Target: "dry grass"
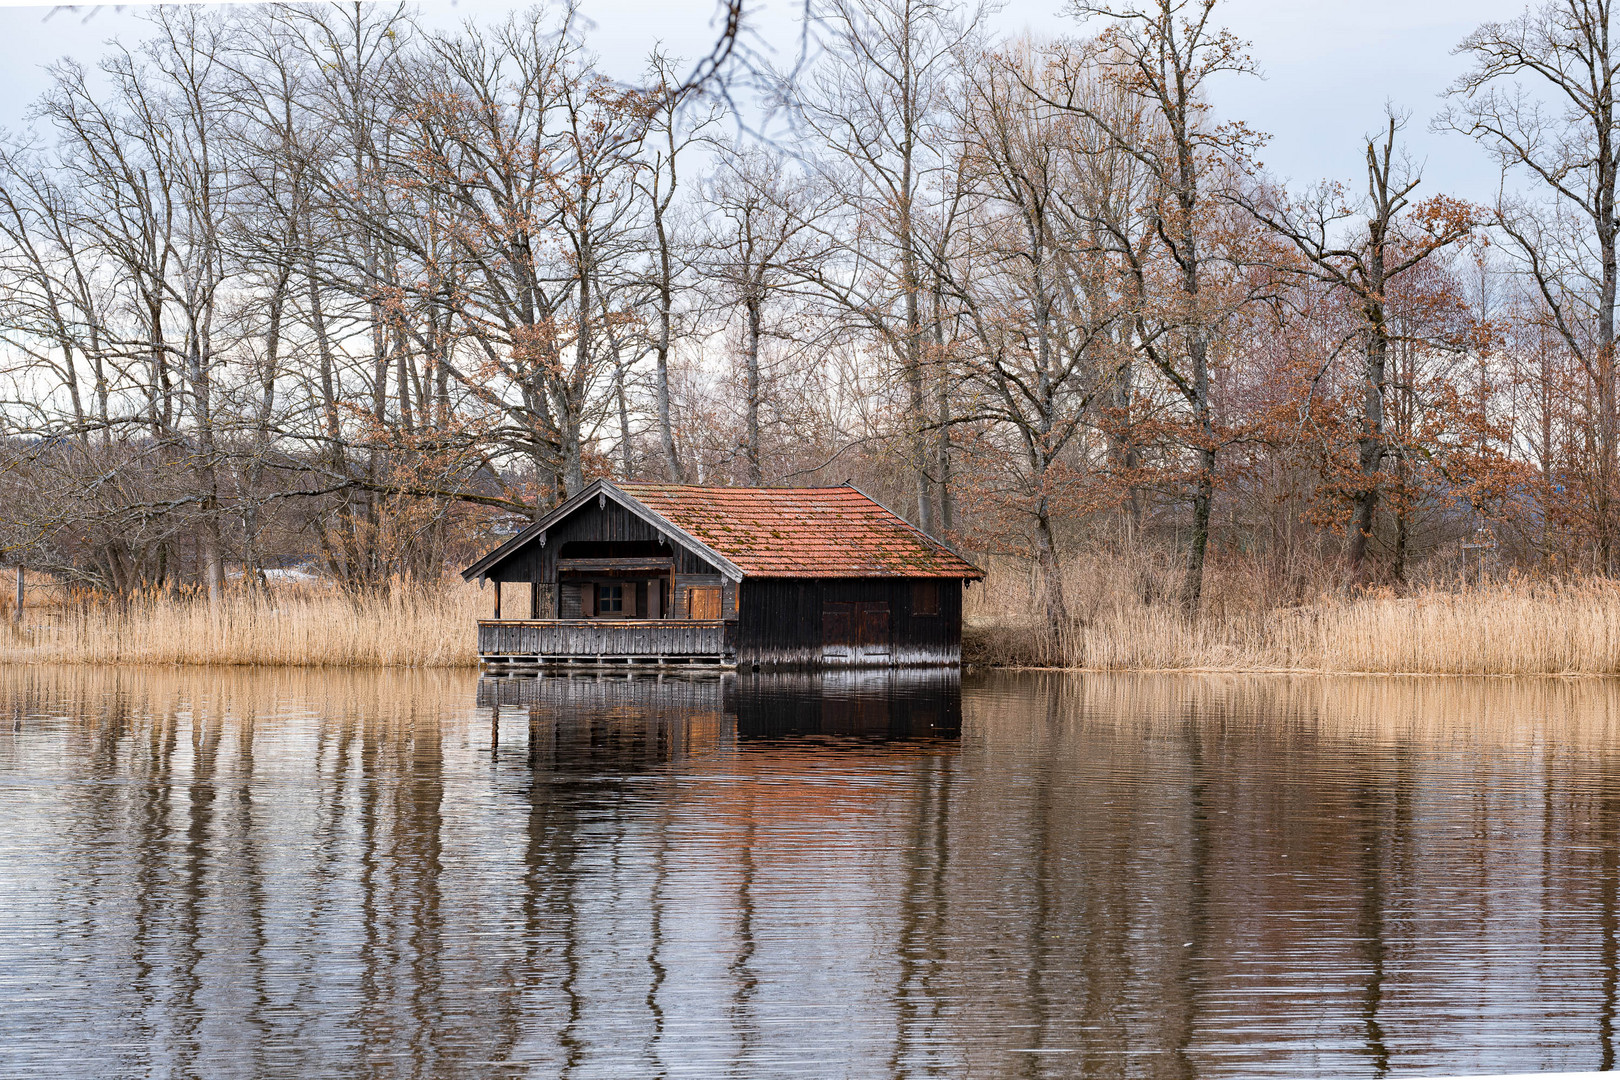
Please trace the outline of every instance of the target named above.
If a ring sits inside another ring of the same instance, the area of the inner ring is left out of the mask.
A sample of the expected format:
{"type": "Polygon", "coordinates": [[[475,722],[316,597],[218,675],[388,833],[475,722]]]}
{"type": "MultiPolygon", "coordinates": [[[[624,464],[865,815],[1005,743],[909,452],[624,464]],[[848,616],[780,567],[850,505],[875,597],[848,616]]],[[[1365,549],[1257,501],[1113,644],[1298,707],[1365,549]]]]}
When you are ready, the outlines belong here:
{"type": "MultiPolygon", "coordinates": [[[[1551,583],[1512,579],[1479,586],[1430,585],[1404,596],[1387,591],[1352,595],[1321,593],[1306,603],[1280,603],[1249,571],[1220,568],[1212,575],[1209,602],[1200,618],[1188,621],[1170,599],[1174,567],[1101,559],[1075,563],[1065,589],[1072,622],[1056,629],[1046,624],[1025,573],[1007,565],[993,566],[989,581],[968,593],[965,657],[981,663],[1122,671],[1300,671],[1338,673],[1462,675],[1620,675],[1620,584],[1603,581],[1551,583]]],[[[434,589],[352,597],[327,588],[284,587],[267,594],[241,593],[212,606],[202,599],[150,598],[124,608],[61,605],[27,611],[21,629],[8,622],[0,630],[0,663],[92,665],[133,664],[353,668],[464,668],[476,666],[474,620],[492,610],[491,592],[453,579],[434,589]]],[[[507,588],[505,609],[511,617],[527,615],[526,587],[507,588]]]]}
{"type": "Polygon", "coordinates": [[[1597,580],[1568,583],[1511,579],[1478,585],[1424,586],[1404,596],[1386,590],[1354,595],[1321,595],[1306,603],[1271,606],[1238,602],[1232,580],[1220,582],[1200,618],[1188,620],[1154,583],[1152,568],[1100,565],[1075,568],[1065,594],[1073,617],[1069,625],[1053,628],[1039,617],[1026,579],[993,573],[985,588],[969,598],[966,655],[979,662],[1095,670],[1178,671],[1300,671],[1342,673],[1458,675],[1620,675],[1620,584],[1597,580]]]}
{"type": "Polygon", "coordinates": [[[476,666],[474,620],[489,610],[490,593],[456,580],[426,591],[399,590],[356,598],[331,589],[306,587],[280,588],[270,593],[234,593],[215,605],[198,598],[156,597],[136,600],[123,609],[101,604],[26,611],[22,626],[0,629],[0,663],[302,666],[348,668],[440,668],[476,666]]]}

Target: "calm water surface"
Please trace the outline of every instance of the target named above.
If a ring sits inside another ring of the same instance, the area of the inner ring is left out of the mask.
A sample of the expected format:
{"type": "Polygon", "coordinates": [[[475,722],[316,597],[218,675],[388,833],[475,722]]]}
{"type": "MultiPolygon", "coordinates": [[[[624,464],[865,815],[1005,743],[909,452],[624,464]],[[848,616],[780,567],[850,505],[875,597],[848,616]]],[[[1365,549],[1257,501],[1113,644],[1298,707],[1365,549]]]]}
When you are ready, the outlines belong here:
{"type": "Polygon", "coordinates": [[[1132,1077],[1327,1076],[1594,1069],[1614,1067],[1620,949],[1620,690],[1608,683],[1013,676],[936,679],[541,680],[481,683],[471,676],[0,672],[0,1076],[1132,1077]]]}

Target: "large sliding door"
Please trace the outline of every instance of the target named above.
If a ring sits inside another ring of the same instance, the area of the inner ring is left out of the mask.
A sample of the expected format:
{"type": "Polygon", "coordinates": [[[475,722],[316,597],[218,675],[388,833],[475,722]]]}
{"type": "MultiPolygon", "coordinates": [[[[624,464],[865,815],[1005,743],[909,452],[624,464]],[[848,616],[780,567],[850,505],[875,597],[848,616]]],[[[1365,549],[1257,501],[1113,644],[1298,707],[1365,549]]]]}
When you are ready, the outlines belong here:
{"type": "Polygon", "coordinates": [[[822,616],[823,663],[880,665],[889,663],[892,655],[892,639],[889,602],[874,600],[850,601],[823,601],[822,616]]]}

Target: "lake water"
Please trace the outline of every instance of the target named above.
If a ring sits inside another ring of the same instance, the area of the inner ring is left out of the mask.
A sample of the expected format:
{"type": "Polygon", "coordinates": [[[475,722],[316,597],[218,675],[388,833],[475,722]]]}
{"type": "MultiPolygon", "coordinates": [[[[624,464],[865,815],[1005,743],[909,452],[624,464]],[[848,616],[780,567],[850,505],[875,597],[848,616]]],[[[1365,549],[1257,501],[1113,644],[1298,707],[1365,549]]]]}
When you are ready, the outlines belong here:
{"type": "Polygon", "coordinates": [[[8,670],[0,687],[0,1076],[137,1077],[1089,1077],[1362,1076],[1612,1068],[1620,994],[1620,687],[1604,682],[970,675],[966,678],[480,681],[471,675],[8,670]]]}

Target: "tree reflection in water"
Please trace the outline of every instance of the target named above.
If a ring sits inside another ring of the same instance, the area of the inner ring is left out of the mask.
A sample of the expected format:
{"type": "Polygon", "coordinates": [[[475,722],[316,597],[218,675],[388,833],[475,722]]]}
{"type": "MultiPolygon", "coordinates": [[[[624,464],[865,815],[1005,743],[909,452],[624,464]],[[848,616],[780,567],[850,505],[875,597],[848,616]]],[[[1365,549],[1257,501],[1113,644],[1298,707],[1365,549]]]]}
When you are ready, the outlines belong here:
{"type": "Polygon", "coordinates": [[[1610,683],[1146,677],[858,675],[478,681],[460,675],[31,670],[4,674],[5,711],[22,723],[0,737],[0,1075],[1083,1076],[1366,1075],[1596,1068],[1613,1062],[1620,871],[1620,693],[1610,683]]]}

